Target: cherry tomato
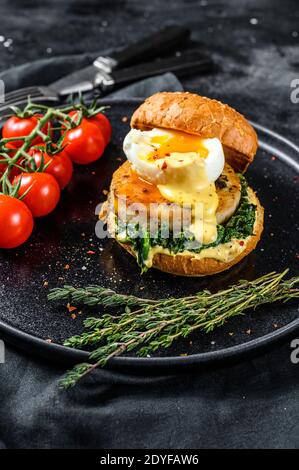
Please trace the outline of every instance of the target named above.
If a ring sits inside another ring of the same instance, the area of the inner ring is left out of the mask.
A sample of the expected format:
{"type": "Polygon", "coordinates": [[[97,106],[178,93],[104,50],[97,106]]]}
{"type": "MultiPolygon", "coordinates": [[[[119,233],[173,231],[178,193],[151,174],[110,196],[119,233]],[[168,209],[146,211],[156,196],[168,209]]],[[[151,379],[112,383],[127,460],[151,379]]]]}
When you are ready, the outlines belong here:
{"type": "Polygon", "coordinates": [[[73,166],[72,162],[67,154],[63,151],[52,156],[48,155],[45,151],[41,150],[42,149],[32,147],[28,152],[29,155],[32,156],[35,162],[37,169],[41,169],[42,159],[44,164],[48,164],[44,172],[51,175],[55,177],[61,189],[64,189],[69,183],[72,177],[73,171],[73,166]]]}
{"type": "Polygon", "coordinates": [[[112,133],[112,128],[111,124],[109,120],[104,114],[100,113],[98,113],[98,114],[88,119],[88,120],[96,125],[101,129],[106,145],[110,142],[112,133]]]}
{"type": "Polygon", "coordinates": [[[32,232],[34,224],[32,214],[26,205],[21,201],[15,198],[5,195],[0,195],[0,248],[14,248],[22,244],[28,239],[32,232]]]}
{"type": "Polygon", "coordinates": [[[21,179],[19,194],[21,197],[29,189],[23,200],[30,210],[34,217],[41,217],[47,215],[54,210],[58,203],[60,198],[60,189],[57,181],[52,175],[45,173],[22,173],[14,179],[14,184],[18,184],[19,180],[21,179]]]}
{"type": "Polygon", "coordinates": [[[87,164],[98,160],[103,154],[105,146],[105,142],[101,132],[97,126],[89,122],[84,121],[78,126],[66,132],[63,141],[63,145],[66,145],[65,151],[72,161],[78,164],[87,164]]]}
{"type": "MultiPolygon", "coordinates": [[[[112,128],[111,124],[109,120],[104,114],[100,113],[96,115],[88,118],[83,118],[82,122],[90,122],[96,125],[101,131],[103,135],[105,143],[105,146],[110,142],[112,133],[112,128]]],[[[78,115],[78,111],[74,110],[69,113],[69,117],[70,115],[75,121],[78,115]]]]}
{"type": "MultiPolygon", "coordinates": [[[[17,116],[11,116],[5,123],[2,130],[2,138],[11,138],[15,137],[28,136],[36,126],[38,124],[38,120],[43,116],[40,114],[36,114],[32,116],[25,118],[21,118],[17,116]]],[[[17,140],[13,141],[10,141],[9,144],[17,149],[23,145],[23,140],[17,140]]],[[[42,129],[43,133],[47,134],[50,127],[49,121],[42,129]]],[[[43,142],[41,136],[37,136],[32,143],[33,145],[38,143],[43,142]]]]}

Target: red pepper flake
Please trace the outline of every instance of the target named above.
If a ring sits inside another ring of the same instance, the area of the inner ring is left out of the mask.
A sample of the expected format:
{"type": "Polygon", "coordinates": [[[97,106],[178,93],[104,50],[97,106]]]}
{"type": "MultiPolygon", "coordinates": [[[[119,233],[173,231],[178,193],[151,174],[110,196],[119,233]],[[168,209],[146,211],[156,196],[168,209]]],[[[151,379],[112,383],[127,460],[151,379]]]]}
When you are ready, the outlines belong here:
{"type": "Polygon", "coordinates": [[[167,168],[167,163],[164,161],[161,167],[162,171],[163,170],[167,168]]]}
{"type": "Polygon", "coordinates": [[[69,270],[70,269],[70,265],[68,264],[67,263],[64,267],[65,270],[69,270]]]}
{"type": "Polygon", "coordinates": [[[272,156],[271,159],[273,161],[275,161],[277,158],[278,157],[272,156]]]}
{"type": "Polygon", "coordinates": [[[95,251],[89,250],[88,249],[87,254],[91,255],[95,255],[97,253],[95,251]]]}
{"type": "Polygon", "coordinates": [[[78,309],[77,308],[77,307],[69,305],[71,304],[69,303],[68,302],[67,306],[66,306],[69,312],[70,313],[78,309]]]}
{"type": "Polygon", "coordinates": [[[239,241],[239,245],[242,246],[244,245],[244,241],[239,241]]]}

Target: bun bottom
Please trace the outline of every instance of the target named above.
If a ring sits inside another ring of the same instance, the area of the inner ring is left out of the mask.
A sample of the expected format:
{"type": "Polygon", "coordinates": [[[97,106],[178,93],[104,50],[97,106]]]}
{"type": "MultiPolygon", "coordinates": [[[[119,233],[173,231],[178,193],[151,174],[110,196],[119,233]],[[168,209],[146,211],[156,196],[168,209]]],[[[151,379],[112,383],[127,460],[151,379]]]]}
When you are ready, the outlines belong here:
{"type": "MultiPolygon", "coordinates": [[[[206,276],[216,274],[229,269],[234,265],[238,263],[251,252],[254,250],[261,236],[263,230],[264,210],[254,192],[250,187],[249,189],[252,202],[256,205],[256,219],[254,227],[254,234],[246,239],[246,248],[234,258],[228,262],[219,261],[212,258],[203,258],[199,259],[191,255],[170,255],[163,253],[158,253],[154,254],[152,262],[152,267],[174,275],[196,277],[206,276]]],[[[122,243],[118,240],[117,241],[120,245],[132,255],[136,258],[136,256],[130,244],[122,243]]]]}

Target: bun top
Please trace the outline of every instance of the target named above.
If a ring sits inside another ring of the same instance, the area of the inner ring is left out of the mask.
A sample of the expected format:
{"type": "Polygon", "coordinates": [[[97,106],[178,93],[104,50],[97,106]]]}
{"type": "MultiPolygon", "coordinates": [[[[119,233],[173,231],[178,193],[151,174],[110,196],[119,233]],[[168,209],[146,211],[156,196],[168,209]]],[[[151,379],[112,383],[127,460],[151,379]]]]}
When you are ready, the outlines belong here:
{"type": "Polygon", "coordinates": [[[162,128],[176,130],[201,136],[203,138],[211,138],[216,137],[221,141],[227,162],[237,171],[244,172],[253,160],[258,146],[258,142],[256,132],[243,115],[227,105],[220,102],[219,101],[188,92],[162,92],[153,95],[145,100],[134,113],[131,120],[131,127],[142,130],[146,130],[154,128],[162,128]]]}

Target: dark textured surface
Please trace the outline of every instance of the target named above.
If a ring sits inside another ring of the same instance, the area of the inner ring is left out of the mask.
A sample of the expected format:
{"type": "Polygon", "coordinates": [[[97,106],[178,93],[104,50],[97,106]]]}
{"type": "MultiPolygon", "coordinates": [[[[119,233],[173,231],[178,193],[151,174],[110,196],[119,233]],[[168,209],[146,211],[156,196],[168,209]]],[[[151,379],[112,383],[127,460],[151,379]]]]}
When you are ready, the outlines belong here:
{"type": "Polygon", "coordinates": [[[298,20],[299,16],[299,6],[297,0],[254,0],[250,2],[244,0],[192,1],[174,0],[170,4],[160,0],[156,0],[146,3],[135,0],[114,0],[112,6],[111,1],[81,0],[49,0],[41,3],[31,0],[2,0],[0,7],[1,26],[0,35],[13,41],[10,46],[4,47],[5,41],[0,44],[0,66],[2,70],[8,67],[44,57],[69,53],[96,52],[104,48],[124,45],[129,41],[142,37],[145,33],[154,31],[164,24],[174,23],[185,24],[193,30],[192,37],[201,43],[203,48],[210,50],[222,71],[213,77],[188,79],[184,81],[186,88],[226,100],[248,115],[262,123],[278,130],[285,129],[291,134],[295,135],[295,128],[292,124],[297,107],[290,102],[290,80],[298,75],[299,63],[297,55],[299,36],[298,20]],[[264,107],[259,106],[261,98],[264,102],[264,107]]]}
{"type": "MultiPolygon", "coordinates": [[[[285,346],[259,358],[236,366],[179,376],[154,378],[115,374],[99,371],[84,384],[68,394],[59,393],[55,385],[61,370],[21,356],[9,350],[6,366],[0,366],[0,373],[4,378],[0,390],[2,403],[0,437],[8,447],[137,447],[298,447],[298,366],[292,365],[289,359],[289,342],[285,346]]],[[[102,1],[44,2],[38,7],[34,1],[14,1],[0,4],[1,28],[0,35],[14,39],[10,47],[0,46],[1,69],[49,54],[75,53],[100,50],[104,47],[120,45],[170,22],[187,24],[194,30],[194,38],[201,41],[205,49],[209,48],[219,66],[219,72],[212,77],[197,77],[183,81],[185,88],[227,101],[254,120],[296,140],[298,106],[290,102],[290,81],[298,75],[298,27],[299,7],[297,1],[219,1],[215,2],[175,1],[170,4],[156,0],[146,4],[136,1],[102,1]]],[[[288,179],[289,173],[279,171],[280,163],[274,161],[271,170],[277,175],[269,194],[277,188],[281,195],[290,185],[278,186],[279,177],[288,179]]],[[[289,238],[288,231],[281,233],[282,220],[288,216],[290,205],[287,201],[281,208],[282,217],[274,227],[274,234],[279,231],[279,237],[289,238]]],[[[261,181],[269,173],[252,168],[256,188],[261,189],[261,181]]],[[[296,251],[296,238],[284,255],[287,263],[296,251]]],[[[271,245],[276,265],[279,257],[274,235],[271,245]]],[[[30,270],[22,275],[30,280],[30,270]]],[[[54,238],[56,232],[50,227],[54,238]]]]}

